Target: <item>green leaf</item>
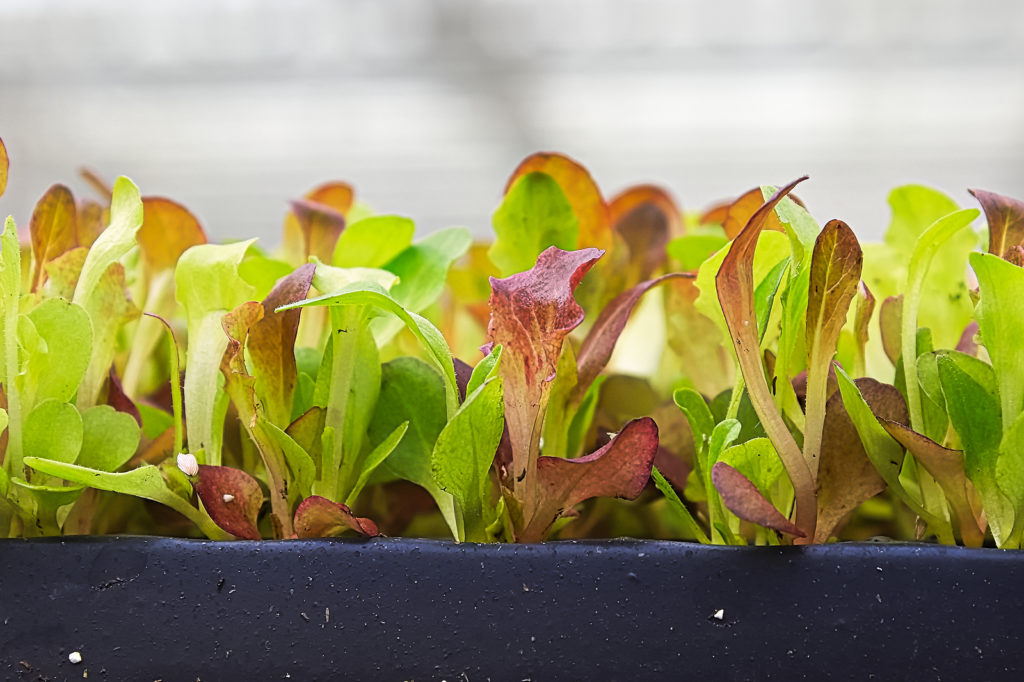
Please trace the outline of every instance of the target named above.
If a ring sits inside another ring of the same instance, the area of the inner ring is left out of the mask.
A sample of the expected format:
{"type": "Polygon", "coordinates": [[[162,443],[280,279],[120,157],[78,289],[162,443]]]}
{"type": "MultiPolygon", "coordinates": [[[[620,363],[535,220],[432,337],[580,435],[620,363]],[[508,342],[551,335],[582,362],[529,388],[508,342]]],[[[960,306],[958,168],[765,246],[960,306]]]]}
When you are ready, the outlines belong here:
{"type": "Polygon", "coordinates": [[[382,465],[382,470],[396,477],[415,483],[429,492],[437,504],[454,537],[461,537],[461,517],[457,518],[453,497],[438,486],[431,471],[430,458],[437,438],[447,422],[444,405],[444,382],[441,375],[430,365],[414,357],[400,357],[382,365],[381,387],[376,409],[368,429],[371,440],[382,440],[400,424],[408,422],[408,431],[382,465]]]}
{"type": "Polygon", "coordinates": [[[408,430],[409,422],[403,422],[397,427],[364,458],[359,476],[346,498],[346,504],[353,504],[378,467],[384,462],[403,438],[408,430]]]}
{"type": "MultiPolygon", "coordinates": [[[[925,230],[918,239],[910,258],[904,295],[901,338],[908,407],[911,419],[910,427],[919,432],[924,428],[919,385],[917,374],[916,335],[918,325],[918,312],[924,283],[932,261],[941,247],[961,230],[969,225],[981,213],[976,209],[968,209],[955,212],[937,220],[925,230]]],[[[960,324],[957,334],[962,330],[964,325],[960,324]]],[[[961,260],[960,267],[962,272],[964,264],[961,260]]]]}
{"type": "Polygon", "coordinates": [[[579,230],[578,220],[568,199],[557,182],[545,173],[531,172],[516,180],[493,216],[495,240],[487,254],[505,277],[511,274],[528,270],[533,267],[540,253],[550,246],[556,246],[564,250],[577,249],[579,230]]]}
{"type": "Polygon", "coordinates": [[[73,399],[85,374],[90,358],[92,342],[92,328],[88,314],[81,306],[59,298],[45,300],[31,310],[27,317],[21,319],[32,323],[27,329],[23,323],[19,327],[19,334],[36,335],[37,339],[27,340],[28,358],[23,376],[18,377],[18,387],[25,398],[26,405],[32,405],[51,398],[63,402],[69,402],[73,399]]]}
{"type": "Polygon", "coordinates": [[[39,403],[29,414],[25,421],[23,441],[24,452],[29,456],[38,457],[60,462],[73,463],[79,455],[83,442],[83,419],[73,405],[53,399],[47,399],[39,403]]]}
{"type": "Polygon", "coordinates": [[[1012,529],[1014,518],[1013,504],[1005,496],[998,484],[997,466],[1002,438],[1002,424],[995,375],[991,367],[979,359],[957,352],[948,352],[938,358],[939,376],[951,423],[959,438],[964,452],[964,469],[980,495],[996,544],[1002,548],[1012,529]]]}
{"type": "Polygon", "coordinates": [[[129,461],[135,453],[140,440],[140,428],[130,414],[117,411],[109,405],[93,406],[82,414],[84,434],[80,453],[76,462],[82,466],[103,471],[116,471],[129,461]]]}
{"type": "Polygon", "coordinates": [[[188,340],[184,389],[185,402],[191,416],[188,422],[188,445],[190,451],[197,454],[202,449],[208,464],[218,465],[221,460],[222,427],[221,422],[228,401],[221,387],[220,363],[229,342],[221,323],[224,315],[255,296],[255,288],[239,275],[239,266],[253,240],[223,245],[204,244],[191,247],[180,258],[175,272],[176,298],[185,309],[188,327],[188,340]]]}
{"type": "Polygon", "coordinates": [[[230,537],[216,525],[208,516],[191,505],[184,499],[169,489],[157,466],[145,465],[131,471],[122,473],[108,473],[71,464],[58,462],[27,456],[24,464],[42,473],[101,490],[130,495],[158,502],[172,508],[188,518],[210,539],[226,539],[230,537]]]}
{"type": "Polygon", "coordinates": [[[94,290],[111,265],[126,255],[131,248],[136,245],[136,234],[143,222],[143,207],[138,188],[127,178],[122,176],[115,181],[110,206],[110,224],[100,235],[92,245],[90,249],[77,284],[73,301],[80,305],[86,306],[86,300],[93,295],[94,290]]]}
{"type": "Polygon", "coordinates": [[[718,233],[688,234],[670,241],[666,247],[669,255],[679,261],[682,271],[690,271],[697,270],[705,261],[728,243],[726,236],[718,229],[718,233]]]}
{"type": "Polygon", "coordinates": [[[970,263],[978,279],[981,297],[975,312],[982,342],[988,352],[997,380],[1003,423],[1008,425],[1014,422],[1024,407],[1024,311],[1024,269],[991,254],[971,253],[970,263]]]}
{"type": "Polygon", "coordinates": [[[415,228],[414,222],[409,218],[391,215],[381,215],[368,217],[349,224],[338,238],[333,254],[332,265],[339,268],[362,267],[382,268],[411,244],[415,228]]]}
{"type": "Polygon", "coordinates": [[[77,405],[81,409],[87,409],[96,403],[114,360],[118,335],[125,323],[138,317],[139,312],[129,298],[126,290],[125,269],[123,264],[114,262],[99,278],[91,293],[81,300],[92,323],[92,343],[89,364],[78,391],[77,405]]]}
{"type": "Polygon", "coordinates": [[[316,476],[316,465],[310,454],[289,435],[273,423],[263,418],[258,418],[257,424],[279,448],[283,454],[292,475],[292,480],[303,498],[310,496],[312,484],[316,476]]]}
{"type": "Polygon", "coordinates": [[[334,306],[372,306],[395,315],[407,326],[420,341],[428,352],[430,358],[445,379],[447,414],[453,415],[458,405],[458,388],[456,383],[452,358],[443,335],[432,323],[415,313],[406,310],[377,285],[367,282],[353,284],[338,292],[284,306],[277,310],[319,305],[334,306]]]}
{"type": "Polygon", "coordinates": [[[755,485],[767,499],[773,499],[773,493],[777,483],[784,474],[785,470],[771,441],[767,438],[755,438],[743,443],[726,448],[721,453],[716,462],[724,462],[739,471],[755,485]]]}
{"type": "Polygon", "coordinates": [[[804,178],[800,178],[781,189],[757,211],[734,241],[715,278],[716,290],[750,400],[766,433],[774,445],[785,466],[796,492],[796,524],[808,538],[813,538],[816,520],[815,486],[813,474],[774,402],[774,398],[765,378],[756,326],[749,322],[755,319],[753,265],[756,244],[767,217],[781,200],[804,178]]]}
{"type": "Polygon", "coordinates": [[[440,433],[431,454],[431,466],[436,483],[458,501],[456,508],[464,519],[465,537],[458,540],[483,541],[487,539],[486,529],[493,517],[489,473],[504,427],[503,384],[501,376],[491,376],[471,394],[440,433]]]}
{"type": "Polygon", "coordinates": [[[690,536],[702,544],[710,544],[709,539],[670,484],[656,467],[652,469],[652,477],[658,490],[665,496],[668,507],[679,517],[690,536]]]}
{"type": "MultiPolygon", "coordinates": [[[[7,450],[4,461],[6,472],[18,474],[22,467],[22,449],[21,426],[22,414],[20,390],[14,380],[20,372],[19,353],[19,304],[21,292],[21,254],[16,225],[11,216],[5,220],[4,230],[0,238],[0,305],[2,312],[0,319],[3,342],[0,370],[0,381],[7,395],[7,409],[11,421],[7,450]]],[[[6,155],[0,161],[6,163],[6,155]]]]}
{"type": "Polygon", "coordinates": [[[383,267],[398,276],[399,280],[390,290],[390,294],[402,307],[411,312],[419,312],[435,302],[441,294],[452,263],[467,251],[472,241],[471,233],[466,228],[449,228],[431,234],[405,249],[383,267]]]}

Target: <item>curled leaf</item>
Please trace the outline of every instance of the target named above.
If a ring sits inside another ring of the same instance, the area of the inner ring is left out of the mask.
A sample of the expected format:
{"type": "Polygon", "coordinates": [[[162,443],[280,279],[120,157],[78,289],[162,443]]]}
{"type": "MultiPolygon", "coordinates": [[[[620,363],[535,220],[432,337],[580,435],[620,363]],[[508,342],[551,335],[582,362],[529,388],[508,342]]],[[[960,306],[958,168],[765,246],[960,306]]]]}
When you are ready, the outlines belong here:
{"type": "Polygon", "coordinates": [[[573,459],[539,457],[537,471],[541,492],[541,499],[532,516],[516,536],[517,542],[536,542],[542,540],[553,523],[582,501],[595,497],[615,497],[634,500],[647,485],[658,448],[658,428],[653,419],[647,417],[631,421],[608,443],[596,451],[584,457],[573,459]]]}
{"type": "Polygon", "coordinates": [[[609,213],[612,229],[620,235],[629,249],[629,261],[631,272],[626,281],[639,281],[647,279],[665,262],[667,245],[670,239],[682,233],[681,212],[673,199],[664,189],[651,185],[643,185],[630,188],[613,198],[609,204],[609,213]]]}
{"type": "Polygon", "coordinates": [[[964,544],[973,547],[981,547],[984,539],[984,530],[971,504],[971,498],[975,497],[974,491],[967,477],[964,466],[964,455],[962,451],[946,448],[903,424],[882,418],[878,420],[887,432],[910,452],[926,470],[940,485],[956,517],[964,544]]]}
{"type": "Polygon", "coordinates": [[[314,495],[305,499],[296,510],[294,517],[294,528],[298,538],[312,538],[333,537],[350,530],[367,537],[374,537],[380,534],[375,523],[370,519],[353,515],[350,508],[344,504],[332,502],[326,498],[314,495]]]}
{"type": "Polygon", "coordinates": [[[735,468],[719,460],[712,468],[711,476],[713,484],[726,507],[740,518],[764,527],[769,528],[801,538],[807,537],[806,533],[798,526],[787,519],[763,496],[754,484],[735,468]]]}
{"type": "Polygon", "coordinates": [[[533,439],[534,432],[538,432],[555,370],[565,337],[583,321],[584,313],[572,294],[582,278],[604,252],[591,248],[569,252],[550,246],[540,255],[533,269],[503,279],[491,278],[492,291],[490,299],[491,315],[488,330],[490,341],[505,348],[500,369],[504,380],[505,412],[513,453],[514,477],[521,480],[534,467],[538,444],[533,439]]]}
{"type": "Polygon", "coordinates": [[[250,329],[248,348],[259,393],[264,401],[270,421],[283,428],[287,426],[290,420],[297,373],[294,348],[301,312],[301,308],[275,312],[279,307],[305,299],[311,286],[315,268],[314,264],[305,264],[278,282],[262,303],[263,315],[250,329]]]}
{"type": "Polygon", "coordinates": [[[328,262],[332,259],[336,243],[346,224],[345,218],[343,214],[329,206],[305,200],[291,201],[292,211],[298,222],[305,246],[305,254],[307,261],[312,255],[324,262],[328,262]]]}
{"type": "Polygon", "coordinates": [[[975,197],[981,205],[987,219],[989,236],[989,253],[1002,257],[1007,257],[1009,250],[1024,243],[1024,201],[992,192],[976,189],[968,189],[969,193],[975,197]]]}
{"type": "Polygon", "coordinates": [[[717,294],[734,347],[751,402],[766,433],[771,440],[784,464],[794,487],[796,498],[796,520],[803,533],[800,537],[813,537],[816,517],[815,487],[813,474],[774,402],[774,397],[767,384],[762,363],[754,296],[753,263],[757,240],[769,217],[775,215],[775,206],[798,184],[804,180],[806,175],[781,188],[756,211],[742,231],[735,239],[715,278],[717,294]]]}
{"type": "Polygon", "coordinates": [[[199,465],[198,478],[194,485],[196,492],[213,521],[222,529],[240,538],[255,540],[261,539],[257,524],[258,514],[263,502],[263,494],[258,482],[247,473],[239,469],[223,466],[199,465]]]}

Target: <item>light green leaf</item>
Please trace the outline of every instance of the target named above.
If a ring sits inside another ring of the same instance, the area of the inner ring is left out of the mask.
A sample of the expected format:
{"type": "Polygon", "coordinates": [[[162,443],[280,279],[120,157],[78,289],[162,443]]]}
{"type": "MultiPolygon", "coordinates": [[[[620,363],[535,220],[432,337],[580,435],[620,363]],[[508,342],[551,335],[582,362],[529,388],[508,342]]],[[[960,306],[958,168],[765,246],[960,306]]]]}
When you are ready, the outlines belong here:
{"type": "Polygon", "coordinates": [[[457,502],[457,509],[464,518],[465,537],[458,540],[487,541],[486,528],[493,519],[489,473],[504,426],[503,384],[501,376],[494,376],[486,381],[470,395],[438,436],[430,460],[433,473],[438,485],[454,496],[457,502]]]}
{"type": "Polygon", "coordinates": [[[455,378],[452,358],[443,335],[432,323],[415,313],[407,311],[403,308],[380,287],[371,283],[364,282],[354,284],[339,292],[283,306],[279,310],[318,305],[337,306],[372,306],[395,315],[407,326],[420,341],[428,352],[430,358],[445,379],[447,415],[453,415],[458,405],[458,390],[455,378]]]}
{"type": "Polygon", "coordinates": [[[578,247],[579,224],[571,205],[558,183],[549,175],[533,171],[517,179],[505,196],[501,205],[494,214],[493,221],[495,240],[488,252],[490,259],[499,269],[503,277],[532,268],[541,252],[553,245],[565,250],[574,250],[578,247]]]}
{"type": "Polygon", "coordinates": [[[156,465],[144,465],[131,471],[122,473],[109,473],[65,463],[58,462],[27,456],[24,464],[42,473],[101,490],[130,495],[158,502],[172,508],[188,518],[210,539],[230,539],[229,535],[214,524],[209,516],[192,506],[184,499],[170,490],[156,465]]]}
{"type": "Polygon", "coordinates": [[[951,424],[959,437],[964,453],[964,467],[966,474],[979,492],[996,544],[1002,548],[1012,529],[1014,520],[1014,505],[1006,497],[998,485],[997,466],[1002,438],[1002,422],[994,372],[991,367],[979,359],[957,352],[948,352],[938,357],[939,376],[951,424]]]}
{"type": "Polygon", "coordinates": [[[138,447],[141,435],[139,427],[132,416],[126,413],[117,411],[109,405],[99,405],[89,409],[82,414],[84,434],[81,450],[76,463],[82,466],[100,470],[113,472],[120,468],[133,457],[138,447]]]}
{"type": "Polygon", "coordinates": [[[263,418],[258,418],[257,424],[280,449],[284,456],[292,476],[292,480],[303,498],[310,497],[312,484],[316,476],[316,465],[310,454],[289,435],[273,423],[263,418]]]}
{"type": "Polygon", "coordinates": [[[446,422],[444,403],[444,380],[431,365],[412,357],[400,357],[382,365],[381,389],[376,408],[368,430],[371,440],[382,440],[401,423],[408,422],[408,431],[382,465],[382,470],[395,477],[415,483],[428,491],[437,503],[455,539],[462,537],[461,518],[457,517],[453,497],[436,484],[430,466],[430,457],[438,436],[446,422]]]}
{"type": "MultiPolygon", "coordinates": [[[[932,262],[940,248],[962,229],[967,227],[980,213],[977,209],[966,209],[948,215],[935,221],[919,237],[910,256],[904,293],[901,338],[908,407],[911,418],[911,427],[919,433],[924,428],[921,404],[919,381],[917,376],[916,333],[919,326],[918,315],[923,287],[932,262]]],[[[961,275],[965,266],[964,262],[960,261],[961,275]]]]}
{"type": "Polygon", "coordinates": [[[18,378],[18,387],[24,398],[27,407],[50,398],[63,402],[73,401],[90,359],[92,340],[92,327],[87,313],[81,306],[59,298],[45,300],[31,310],[26,319],[32,323],[29,329],[24,324],[19,327],[19,337],[24,330],[26,337],[36,336],[33,340],[26,339],[28,357],[24,374],[18,378]]]}
{"type": "Polygon", "coordinates": [[[977,276],[980,288],[981,297],[975,312],[981,338],[991,360],[998,386],[1003,423],[1008,425],[1014,422],[1024,407],[1024,313],[1024,269],[991,254],[971,253],[970,264],[977,276]]]}
{"type": "Polygon", "coordinates": [[[709,544],[710,541],[670,484],[656,467],[653,467],[651,476],[656,486],[666,498],[667,506],[677,515],[692,538],[703,544],[709,544]]]}
{"type": "Polygon", "coordinates": [[[723,450],[717,461],[725,462],[742,473],[757,487],[764,497],[771,501],[775,499],[773,495],[776,485],[784,473],[785,469],[770,439],[762,437],[752,439],[743,443],[729,447],[723,450]]]}
{"type": "Polygon", "coordinates": [[[103,231],[90,248],[75,290],[73,302],[85,306],[85,301],[91,296],[100,279],[112,264],[127,254],[136,243],[136,234],[143,222],[143,207],[138,188],[128,178],[121,176],[114,182],[110,211],[110,225],[103,231]]]}
{"type": "Polygon", "coordinates": [[[399,280],[390,290],[391,296],[404,308],[412,312],[419,312],[435,302],[442,292],[450,265],[465,253],[472,242],[471,232],[464,228],[449,228],[431,234],[405,249],[386,265],[385,269],[397,275],[399,280]]]}
{"type": "Polygon", "coordinates": [[[190,416],[188,423],[188,448],[193,453],[204,452],[205,464],[219,465],[221,461],[222,417],[227,405],[227,397],[222,388],[220,364],[228,343],[228,338],[221,325],[225,314],[243,303],[254,299],[256,289],[239,275],[239,266],[253,240],[224,245],[204,244],[191,247],[179,259],[175,273],[176,299],[185,309],[188,326],[188,338],[184,395],[190,416]]]}
{"type": "Polygon", "coordinates": [[[393,215],[369,216],[349,224],[338,238],[332,258],[332,265],[341,268],[362,267],[381,268],[411,244],[415,228],[414,222],[409,218],[393,215]]]}
{"type": "Polygon", "coordinates": [[[399,425],[364,458],[359,476],[346,499],[346,505],[352,506],[365,486],[379,466],[384,462],[403,438],[408,430],[409,422],[405,421],[399,425]]]}
{"type": "Polygon", "coordinates": [[[53,399],[47,399],[39,403],[29,414],[25,422],[23,440],[24,451],[26,455],[62,462],[73,463],[79,455],[83,442],[83,419],[73,405],[53,399]]]}
{"type": "Polygon", "coordinates": [[[720,229],[715,233],[708,233],[688,234],[670,241],[666,247],[668,254],[679,262],[681,270],[686,271],[698,270],[702,263],[727,244],[729,240],[720,229]]]}

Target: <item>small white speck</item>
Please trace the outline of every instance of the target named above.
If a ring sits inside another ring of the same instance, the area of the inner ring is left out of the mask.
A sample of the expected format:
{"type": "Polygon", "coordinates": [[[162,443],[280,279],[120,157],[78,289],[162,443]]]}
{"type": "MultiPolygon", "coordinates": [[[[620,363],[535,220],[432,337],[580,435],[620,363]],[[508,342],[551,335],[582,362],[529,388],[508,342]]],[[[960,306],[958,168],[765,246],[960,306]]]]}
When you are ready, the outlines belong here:
{"type": "Polygon", "coordinates": [[[876,566],[876,571],[880,572],[884,572],[883,571],[882,567],[878,566],[876,566]]]}
{"type": "Polygon", "coordinates": [[[70,663],[75,664],[80,664],[83,659],[81,653],[77,651],[74,651],[69,654],[68,659],[70,663]]]}
{"type": "Polygon", "coordinates": [[[329,623],[330,616],[330,612],[329,607],[325,607],[325,623],[329,623]]]}
{"type": "Polygon", "coordinates": [[[719,609],[711,616],[716,620],[720,621],[724,620],[724,609],[719,609]]]}
{"type": "Polygon", "coordinates": [[[225,494],[221,497],[225,503],[229,503],[233,502],[235,498],[234,495],[229,494],[225,494]]]}
{"type": "Polygon", "coordinates": [[[179,453],[176,458],[176,462],[177,466],[182,472],[188,476],[196,476],[199,470],[199,466],[197,460],[194,455],[185,453],[179,453]]]}
{"type": "Polygon", "coordinates": [[[878,603],[882,603],[882,599],[880,595],[881,594],[876,594],[876,600],[878,603]]]}
{"type": "Polygon", "coordinates": [[[743,326],[745,327],[749,326],[750,322],[749,320],[743,320],[743,326]]]}
{"type": "Polygon", "coordinates": [[[643,558],[647,555],[643,552],[639,552],[641,553],[638,553],[638,558],[643,558]]]}

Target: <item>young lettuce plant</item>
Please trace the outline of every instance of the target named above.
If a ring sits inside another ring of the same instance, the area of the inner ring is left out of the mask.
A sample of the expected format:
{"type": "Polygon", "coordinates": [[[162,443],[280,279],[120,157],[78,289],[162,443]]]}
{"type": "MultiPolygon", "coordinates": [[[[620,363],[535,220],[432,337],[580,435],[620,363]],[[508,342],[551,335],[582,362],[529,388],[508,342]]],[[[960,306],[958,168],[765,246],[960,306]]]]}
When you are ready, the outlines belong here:
{"type": "Polygon", "coordinates": [[[540,455],[545,413],[566,336],[583,321],[584,313],[572,294],[584,275],[603,254],[598,248],[566,252],[553,245],[540,254],[533,268],[504,279],[492,278],[491,318],[488,330],[491,344],[502,346],[500,373],[503,381],[505,422],[509,432],[509,447],[496,462],[513,539],[522,543],[542,540],[554,523],[585,499],[601,496],[635,498],[647,483],[658,446],[657,426],[650,417],[631,421],[606,445],[589,455],[573,459],[540,455]]]}

